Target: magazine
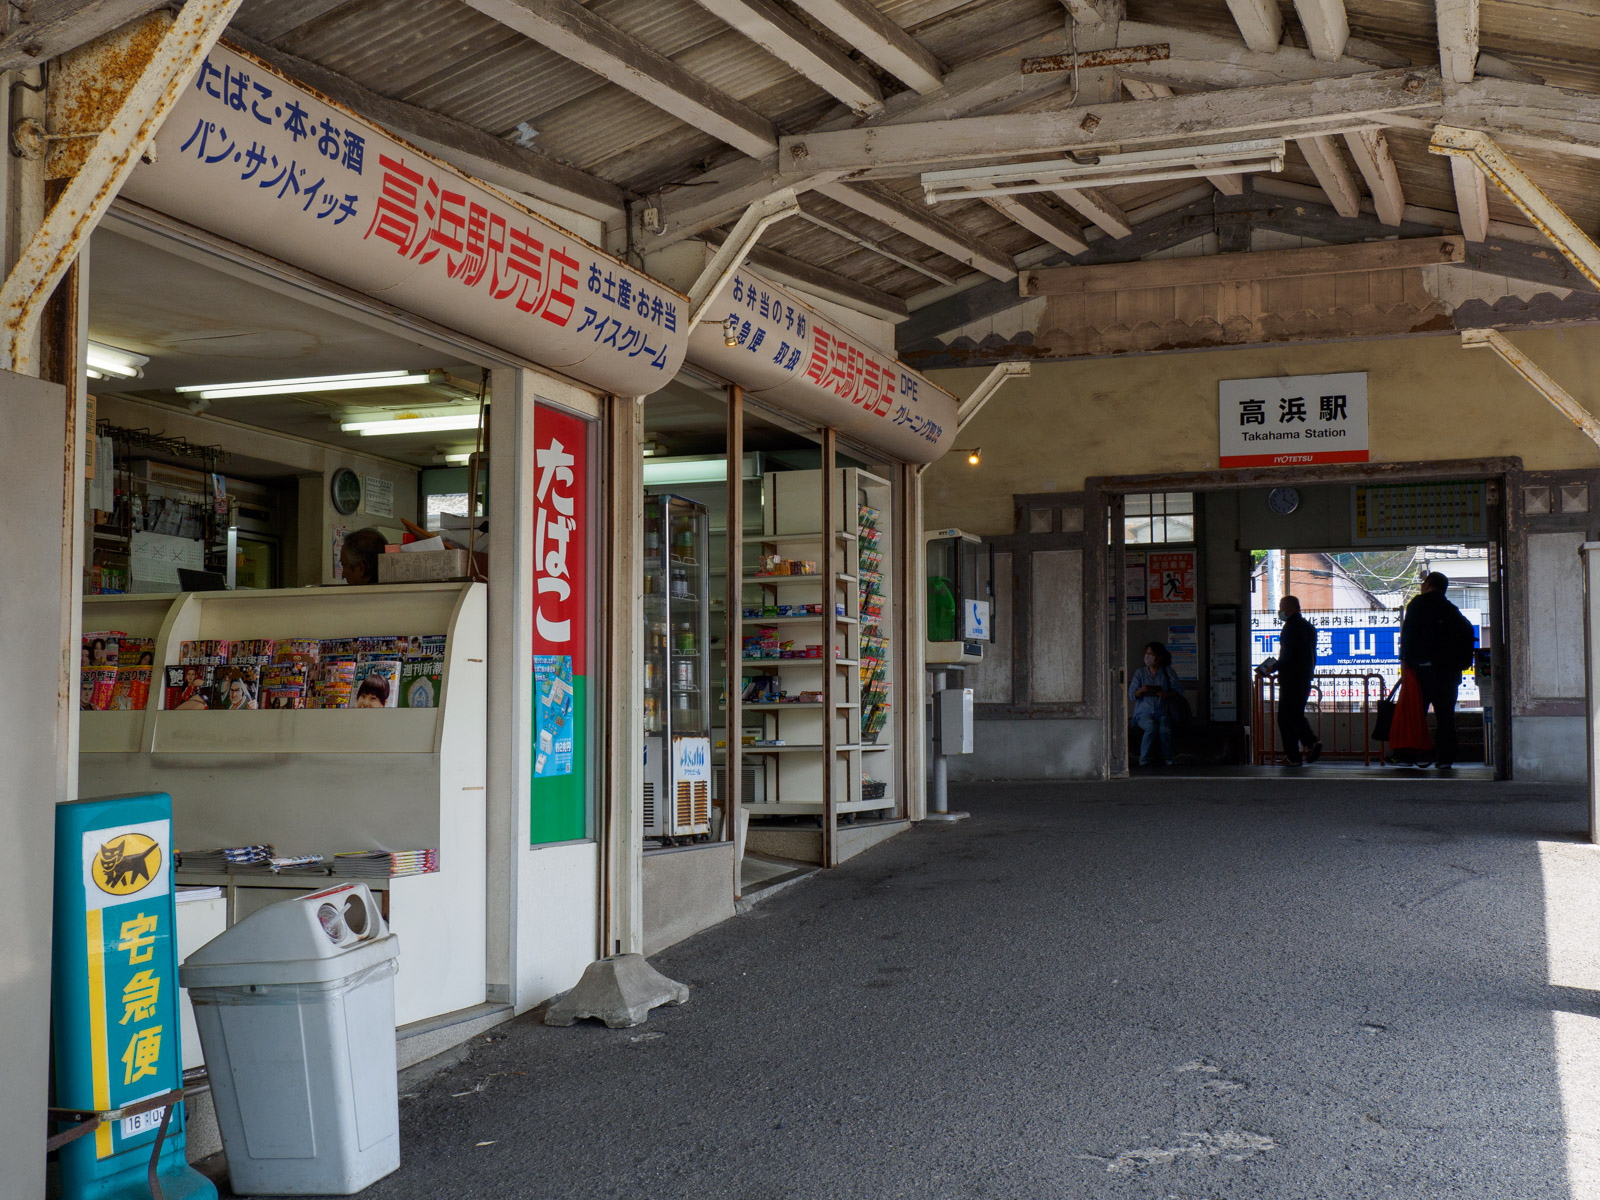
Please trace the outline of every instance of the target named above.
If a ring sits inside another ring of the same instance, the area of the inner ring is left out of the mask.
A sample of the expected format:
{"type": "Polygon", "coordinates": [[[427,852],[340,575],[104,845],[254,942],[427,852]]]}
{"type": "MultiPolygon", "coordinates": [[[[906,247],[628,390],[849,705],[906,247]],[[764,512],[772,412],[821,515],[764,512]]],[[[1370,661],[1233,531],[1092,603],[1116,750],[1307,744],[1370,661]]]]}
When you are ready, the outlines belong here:
{"type": "Polygon", "coordinates": [[[396,659],[363,661],[356,666],[354,676],[355,680],[348,703],[350,708],[399,708],[401,662],[396,659]]]}
{"type": "Polygon", "coordinates": [[[213,707],[217,709],[236,710],[254,710],[259,708],[260,667],[256,663],[244,662],[235,662],[214,671],[215,691],[213,707]]]}
{"type": "Polygon", "coordinates": [[[165,667],[165,693],[163,706],[167,711],[184,710],[204,710],[210,708],[214,692],[216,667],[204,664],[189,664],[165,667]]]}

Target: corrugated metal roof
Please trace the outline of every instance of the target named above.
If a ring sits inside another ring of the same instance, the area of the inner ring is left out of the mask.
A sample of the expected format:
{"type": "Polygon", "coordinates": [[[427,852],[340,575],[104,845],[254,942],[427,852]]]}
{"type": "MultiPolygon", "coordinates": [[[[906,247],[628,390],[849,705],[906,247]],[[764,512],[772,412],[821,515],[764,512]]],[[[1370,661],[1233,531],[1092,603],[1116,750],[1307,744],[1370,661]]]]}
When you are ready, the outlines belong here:
{"type": "MultiPolygon", "coordinates": [[[[460,0],[349,0],[296,27],[292,0],[250,0],[241,22],[269,21],[277,48],[299,55],[386,96],[446,115],[505,138],[525,122],[537,150],[647,197],[670,185],[693,183],[700,172],[743,156],[669,112],[497,23],[460,0]]],[[[725,24],[695,0],[593,0],[591,12],[789,133],[810,129],[848,113],[827,91],[725,24]]],[[[1600,5],[1581,0],[1481,0],[1482,51],[1558,86],[1600,93],[1600,5]]],[[[1063,28],[1067,13],[1059,0],[871,0],[949,68],[1063,28]]],[[[805,221],[788,221],[768,231],[765,246],[907,300],[941,284],[926,275],[805,221]]],[[[1352,34],[1426,66],[1438,62],[1433,0],[1345,0],[1352,34]]],[[[1600,226],[1600,194],[1593,160],[1518,152],[1518,162],[1583,225],[1600,226]]],[[[1425,134],[1396,128],[1388,135],[1408,203],[1452,212],[1455,202],[1448,162],[1427,153],[1425,134]]],[[[972,270],[914,237],[814,193],[807,209],[942,275],[966,277],[972,270]]],[[[1128,19],[1179,27],[1235,40],[1239,36],[1226,0],[1126,0],[1128,19]]],[[[938,205],[937,214],[1003,255],[1027,254],[1041,246],[1037,237],[981,201],[938,205]]],[[[1111,200],[1130,210],[1193,185],[1188,182],[1111,189],[1111,200]]],[[[820,30],[894,96],[907,86],[826,30],[820,30]]],[[[1016,111],[1043,111],[1066,103],[1066,74],[1053,94],[1037,97],[1016,111]]],[[[1316,185],[1299,152],[1291,151],[1285,179],[1316,185]]],[[[1289,40],[1304,43],[1291,0],[1279,0],[1289,40]]],[[[921,206],[921,191],[914,176],[883,182],[921,206]]],[[[1491,188],[1493,219],[1520,222],[1521,216],[1491,188]]],[[[799,21],[815,30],[820,25],[786,0],[777,0],[799,21]]]]}

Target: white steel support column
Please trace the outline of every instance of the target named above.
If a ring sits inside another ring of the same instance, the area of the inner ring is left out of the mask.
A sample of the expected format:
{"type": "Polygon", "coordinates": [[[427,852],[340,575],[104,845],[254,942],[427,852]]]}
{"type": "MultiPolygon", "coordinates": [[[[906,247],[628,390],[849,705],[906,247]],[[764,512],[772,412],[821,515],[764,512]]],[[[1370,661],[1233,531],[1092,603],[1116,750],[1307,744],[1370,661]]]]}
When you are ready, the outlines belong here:
{"type": "Polygon", "coordinates": [[[609,642],[608,668],[609,736],[603,811],[608,815],[604,841],[607,885],[604,955],[643,953],[642,857],[644,641],[643,626],[643,483],[644,397],[613,397],[609,401],[608,603],[604,630],[609,642]]]}
{"type": "Polygon", "coordinates": [[[95,142],[83,165],[69,182],[9,272],[0,295],[0,307],[8,316],[0,328],[0,349],[4,364],[14,371],[28,372],[43,308],[139,160],[149,148],[166,117],[239,6],[242,0],[188,0],[174,19],[142,73],[95,142]]]}
{"type": "Polygon", "coordinates": [[[902,577],[897,583],[906,615],[907,669],[900,684],[905,693],[902,711],[907,749],[905,780],[905,815],[912,821],[924,820],[927,810],[927,765],[926,576],[923,503],[924,481],[921,469],[903,471],[904,486],[899,498],[904,511],[904,552],[900,559],[902,577]]]}
{"type": "Polygon", "coordinates": [[[784,188],[751,205],[741,217],[727,238],[717,250],[688,291],[690,306],[689,325],[691,329],[698,324],[708,308],[745,260],[764,230],[772,224],[800,214],[800,206],[793,188],[784,188]]]}
{"type": "Polygon", "coordinates": [[[532,784],[534,691],[532,671],[533,577],[535,382],[528,371],[507,367],[492,372],[488,423],[489,513],[488,674],[487,876],[488,894],[486,963],[489,999],[518,1005],[519,889],[521,860],[529,851],[529,798],[532,784]]]}

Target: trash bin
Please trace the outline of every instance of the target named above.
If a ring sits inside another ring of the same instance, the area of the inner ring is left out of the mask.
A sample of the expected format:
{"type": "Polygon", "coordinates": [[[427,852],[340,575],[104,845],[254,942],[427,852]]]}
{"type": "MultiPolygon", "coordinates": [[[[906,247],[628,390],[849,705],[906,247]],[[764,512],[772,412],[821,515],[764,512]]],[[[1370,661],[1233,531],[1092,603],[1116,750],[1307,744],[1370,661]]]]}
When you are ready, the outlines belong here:
{"type": "Polygon", "coordinates": [[[243,920],[187,957],[179,972],[193,1005],[234,1191],[241,1194],[349,1195],[396,1169],[399,1163],[398,1109],[393,984],[398,948],[366,884],[352,883],[271,904],[243,920]]]}

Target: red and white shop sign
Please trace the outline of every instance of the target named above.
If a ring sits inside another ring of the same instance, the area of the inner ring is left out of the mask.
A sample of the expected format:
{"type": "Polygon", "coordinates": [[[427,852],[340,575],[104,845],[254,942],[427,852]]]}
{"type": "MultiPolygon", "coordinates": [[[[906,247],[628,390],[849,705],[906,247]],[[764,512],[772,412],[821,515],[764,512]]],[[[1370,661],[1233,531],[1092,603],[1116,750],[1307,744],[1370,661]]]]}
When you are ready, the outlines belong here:
{"type": "Polygon", "coordinates": [[[1364,462],[1369,460],[1367,382],[1365,371],[1334,374],[1230,380],[1219,381],[1219,460],[1222,468],[1364,462]]]}
{"type": "Polygon", "coordinates": [[[535,409],[534,470],[535,504],[533,540],[534,560],[534,652],[538,655],[570,655],[575,674],[582,675],[586,672],[586,543],[589,531],[587,506],[588,490],[587,465],[589,424],[580,418],[540,404],[535,409]]]}

